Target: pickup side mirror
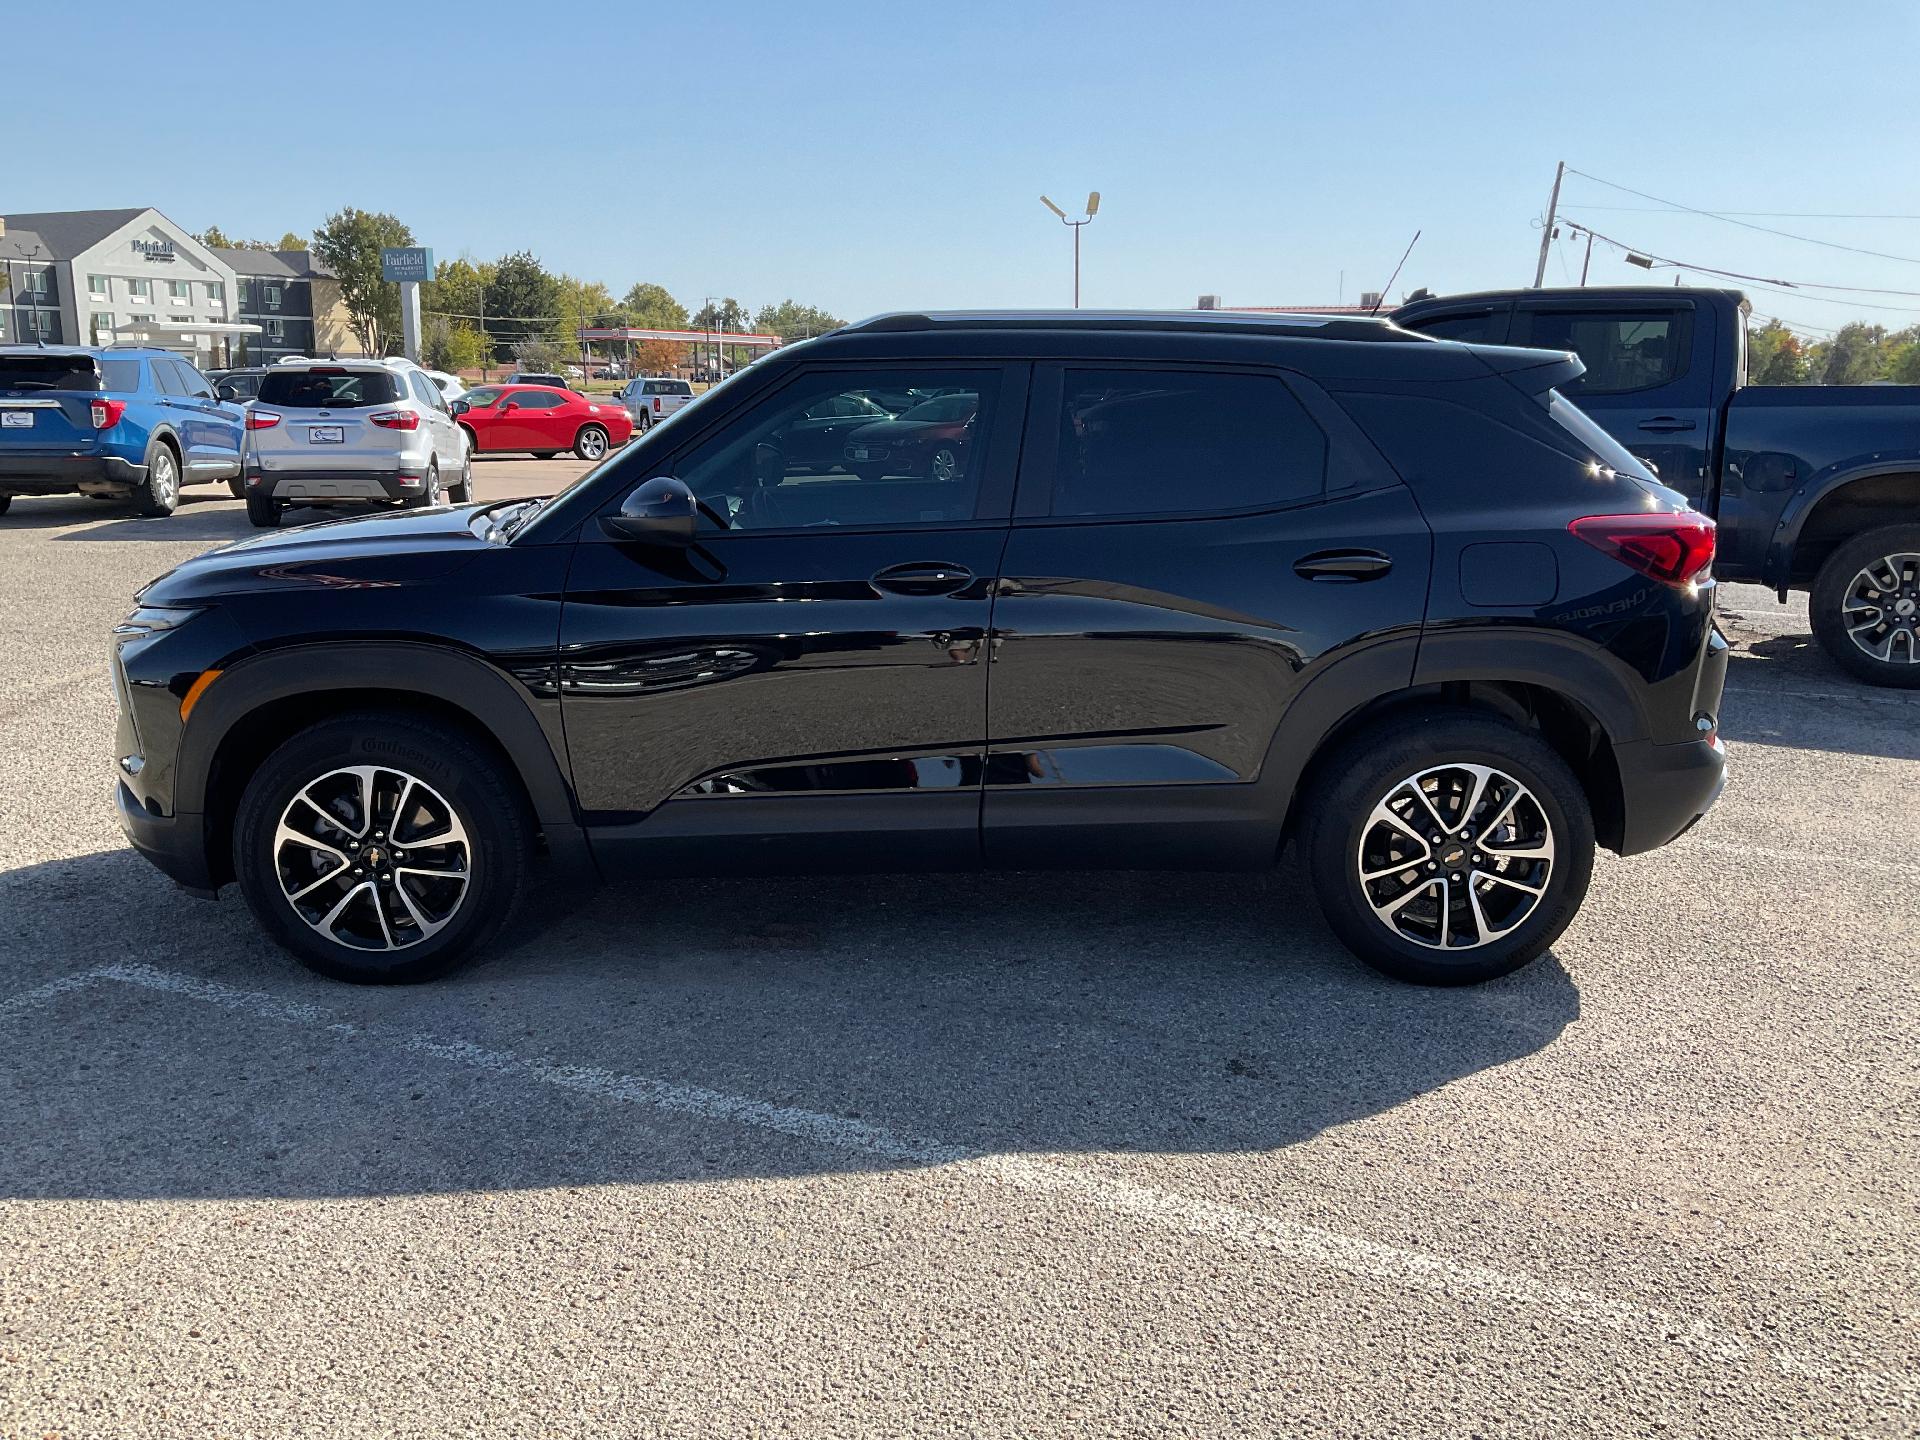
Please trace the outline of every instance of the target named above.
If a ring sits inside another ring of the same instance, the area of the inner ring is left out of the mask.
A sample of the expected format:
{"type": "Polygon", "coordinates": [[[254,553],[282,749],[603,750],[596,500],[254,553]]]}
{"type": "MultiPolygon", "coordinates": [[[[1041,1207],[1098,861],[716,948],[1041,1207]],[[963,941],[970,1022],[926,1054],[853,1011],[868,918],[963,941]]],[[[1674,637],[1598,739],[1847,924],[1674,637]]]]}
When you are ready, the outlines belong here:
{"type": "Polygon", "coordinates": [[[679,548],[694,544],[700,507],[699,502],[684,482],[672,476],[657,476],[644,482],[631,492],[616,515],[603,516],[602,529],[613,538],[679,548]]]}

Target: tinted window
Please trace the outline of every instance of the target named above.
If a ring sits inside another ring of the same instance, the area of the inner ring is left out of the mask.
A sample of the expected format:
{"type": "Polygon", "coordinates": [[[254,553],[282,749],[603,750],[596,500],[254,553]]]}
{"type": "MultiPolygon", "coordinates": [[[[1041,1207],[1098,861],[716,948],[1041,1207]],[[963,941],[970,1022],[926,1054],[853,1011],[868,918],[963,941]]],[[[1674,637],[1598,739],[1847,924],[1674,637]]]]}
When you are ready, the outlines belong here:
{"type": "Polygon", "coordinates": [[[1327,447],[1325,437],[1283,383],[1274,377],[1222,373],[1070,370],[1066,372],[1052,513],[1079,516],[1226,511],[1271,507],[1320,495],[1323,487],[1327,447]]]}
{"type": "Polygon", "coordinates": [[[643,394],[689,396],[692,392],[689,382],[673,380],[657,380],[644,382],[643,394]]]}
{"type": "Polygon", "coordinates": [[[431,409],[439,410],[445,408],[438,388],[425,376],[417,372],[412,372],[409,377],[412,389],[417,400],[423,405],[431,409]]]}
{"type": "Polygon", "coordinates": [[[402,398],[397,377],[385,370],[303,369],[276,369],[263,376],[259,394],[260,403],[295,408],[353,408],[392,403],[402,398]]]}
{"type": "Polygon", "coordinates": [[[140,381],[140,363],[137,358],[122,356],[101,358],[98,363],[102,376],[103,388],[109,392],[128,393],[138,392],[140,381]]]}
{"type": "Polygon", "coordinates": [[[1416,319],[1406,327],[1437,338],[1472,343],[1492,343],[1496,338],[1495,312],[1490,309],[1451,314],[1431,319],[1416,319]]]}
{"type": "Polygon", "coordinates": [[[177,359],[170,362],[177,369],[179,382],[184,388],[183,394],[211,398],[213,394],[211,387],[194,367],[186,362],[177,359]]]}
{"type": "Polygon", "coordinates": [[[91,391],[100,388],[95,359],[91,355],[16,354],[0,356],[0,389],[75,389],[91,391]]]}
{"type": "Polygon", "coordinates": [[[569,396],[552,391],[531,390],[520,392],[516,392],[506,397],[523,409],[536,410],[545,410],[558,408],[567,403],[569,396]]]}
{"type": "Polygon", "coordinates": [[[501,393],[498,387],[480,387],[466,393],[459,398],[464,401],[472,408],[485,408],[491,406],[501,393]]]}
{"type": "Polygon", "coordinates": [[[1526,345],[1536,348],[1575,351],[1587,367],[1586,374],[1564,388],[1572,395],[1614,394],[1656,388],[1677,377],[1685,357],[1683,313],[1671,312],[1612,313],[1583,311],[1533,313],[1526,345]]]}
{"type": "Polygon", "coordinates": [[[166,357],[154,357],[150,362],[151,375],[157,388],[163,394],[182,397],[188,393],[175,365],[166,357]]]}
{"type": "MultiPolygon", "coordinates": [[[[846,526],[946,525],[973,519],[986,458],[985,447],[999,386],[999,372],[870,371],[856,377],[845,372],[809,375],[788,385],[677,461],[673,469],[706,503],[743,530],[846,526]],[[857,413],[835,430],[821,430],[817,412],[873,388],[905,390],[918,387],[948,390],[942,418],[912,419],[857,413]]],[[[696,416],[704,400],[680,413],[696,416]]]]}

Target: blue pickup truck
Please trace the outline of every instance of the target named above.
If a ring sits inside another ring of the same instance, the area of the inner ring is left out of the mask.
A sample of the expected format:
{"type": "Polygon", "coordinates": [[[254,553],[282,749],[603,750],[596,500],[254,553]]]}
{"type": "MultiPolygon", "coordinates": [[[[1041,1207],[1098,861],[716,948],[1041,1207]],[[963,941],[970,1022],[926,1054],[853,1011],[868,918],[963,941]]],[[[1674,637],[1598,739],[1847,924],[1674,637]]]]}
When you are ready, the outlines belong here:
{"type": "Polygon", "coordinates": [[[1808,590],[1814,635],[1837,664],[1870,683],[1920,689],[1920,387],[1891,385],[1782,387],[1746,385],[1747,301],[1738,291],[1670,286],[1499,291],[1414,299],[1392,314],[1400,326],[1446,339],[1574,351],[1586,365],[1586,374],[1565,387],[1566,396],[1719,525],[1715,573],[1723,579],[1764,584],[1780,593],[1808,590]]]}
{"type": "Polygon", "coordinates": [[[0,345],[0,515],[17,495],[81,494],[129,501],[141,515],[167,515],[176,508],[183,484],[225,481],[238,492],[244,412],[241,406],[219,400],[204,377],[183,358],[164,350],[0,345]]]}

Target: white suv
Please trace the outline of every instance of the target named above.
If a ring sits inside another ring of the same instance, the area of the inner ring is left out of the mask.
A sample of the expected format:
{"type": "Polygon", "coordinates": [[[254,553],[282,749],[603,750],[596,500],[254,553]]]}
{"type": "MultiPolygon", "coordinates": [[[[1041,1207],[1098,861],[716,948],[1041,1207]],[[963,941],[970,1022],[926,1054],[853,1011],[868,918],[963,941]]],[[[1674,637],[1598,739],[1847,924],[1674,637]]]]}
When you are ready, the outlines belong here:
{"type": "Polygon", "coordinates": [[[247,408],[241,456],[244,494],[250,519],[255,526],[275,527],[287,505],[359,504],[371,500],[422,506],[471,499],[471,457],[465,434],[453,419],[443,394],[425,372],[403,360],[308,360],[274,365],[261,379],[259,394],[247,408]]]}

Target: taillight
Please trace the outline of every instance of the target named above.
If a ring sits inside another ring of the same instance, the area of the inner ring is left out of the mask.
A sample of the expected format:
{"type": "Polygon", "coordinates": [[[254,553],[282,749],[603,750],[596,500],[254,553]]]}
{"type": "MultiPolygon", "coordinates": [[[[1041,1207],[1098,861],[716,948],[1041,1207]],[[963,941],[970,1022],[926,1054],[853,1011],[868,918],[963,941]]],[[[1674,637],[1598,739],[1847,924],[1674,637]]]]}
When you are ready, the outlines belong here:
{"type": "Polygon", "coordinates": [[[1573,520],[1567,528],[1578,538],[1648,576],[1669,585],[1683,586],[1706,577],[1715,555],[1715,524],[1710,518],[1687,509],[1681,512],[1591,516],[1573,520]]]}
{"type": "Polygon", "coordinates": [[[413,431],[419,427],[420,419],[419,415],[412,411],[399,410],[374,413],[368,417],[371,423],[379,427],[394,430],[413,431]]]}
{"type": "Polygon", "coordinates": [[[90,401],[90,409],[92,425],[97,430],[107,430],[116,425],[125,413],[127,402],[119,400],[102,398],[90,401]]]}
{"type": "Polygon", "coordinates": [[[278,414],[249,408],[245,413],[245,428],[250,431],[273,428],[281,423],[282,417],[278,414]]]}
{"type": "Polygon", "coordinates": [[[661,413],[663,409],[663,399],[656,395],[653,400],[653,409],[656,414],[661,413]]]}

